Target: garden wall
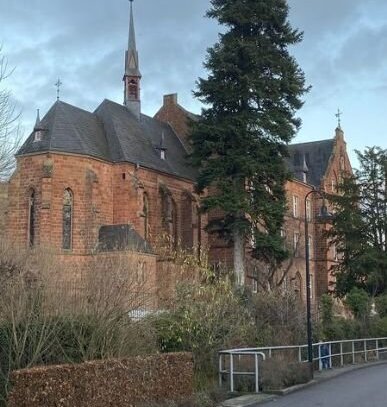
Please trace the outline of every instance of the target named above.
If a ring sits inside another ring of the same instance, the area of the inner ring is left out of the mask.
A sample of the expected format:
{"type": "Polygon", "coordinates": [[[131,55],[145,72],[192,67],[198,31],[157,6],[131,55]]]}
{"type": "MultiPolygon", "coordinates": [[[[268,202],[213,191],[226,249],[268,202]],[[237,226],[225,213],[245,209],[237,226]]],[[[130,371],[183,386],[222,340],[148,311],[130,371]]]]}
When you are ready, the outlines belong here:
{"type": "Polygon", "coordinates": [[[88,362],[77,365],[67,365],[40,367],[16,371],[11,374],[12,387],[8,399],[8,407],[105,407],[109,406],[120,407],[141,406],[142,404],[172,400],[178,401],[192,396],[193,390],[193,366],[192,355],[188,353],[173,353],[118,360],[88,362]]]}

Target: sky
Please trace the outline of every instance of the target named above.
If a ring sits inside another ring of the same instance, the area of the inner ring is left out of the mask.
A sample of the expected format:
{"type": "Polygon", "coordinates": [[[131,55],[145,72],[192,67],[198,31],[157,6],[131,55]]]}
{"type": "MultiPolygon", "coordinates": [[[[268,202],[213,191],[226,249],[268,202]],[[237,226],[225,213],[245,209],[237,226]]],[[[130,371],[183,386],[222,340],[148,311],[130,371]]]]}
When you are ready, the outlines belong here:
{"type": "MultiPolygon", "coordinates": [[[[0,43],[12,74],[0,84],[10,90],[16,109],[20,111],[24,138],[32,131],[37,109],[44,115],[56,99],[56,82],[59,77],[62,83],[60,93],[61,100],[92,112],[106,98],[122,104],[123,97],[124,54],[128,39],[129,0],[0,0],[0,43]]],[[[313,87],[306,96],[304,107],[297,113],[304,123],[293,142],[313,141],[333,137],[337,121],[335,115],[339,107],[343,114],[341,120],[351,159],[356,167],[354,150],[376,145],[386,148],[387,114],[387,2],[383,0],[289,0],[290,12],[289,18],[293,26],[304,32],[304,40],[291,50],[306,75],[307,84],[313,87]]],[[[179,93],[179,103],[189,110],[199,114],[202,105],[191,95],[198,77],[207,77],[203,65],[207,48],[216,43],[220,29],[215,21],[203,17],[210,4],[210,0],[134,0],[134,8],[136,32],[142,78],[142,112],[153,116],[162,104],[162,95],[170,93],[179,93]]]]}

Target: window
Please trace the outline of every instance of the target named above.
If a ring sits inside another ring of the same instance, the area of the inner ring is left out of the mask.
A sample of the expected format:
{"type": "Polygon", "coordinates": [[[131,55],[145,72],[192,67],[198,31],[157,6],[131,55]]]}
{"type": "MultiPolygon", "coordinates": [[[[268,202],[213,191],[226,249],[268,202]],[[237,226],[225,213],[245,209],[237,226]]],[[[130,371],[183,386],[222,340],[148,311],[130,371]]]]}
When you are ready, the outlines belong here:
{"type": "Polygon", "coordinates": [[[298,248],[299,244],[300,234],[299,232],[294,232],[293,239],[293,245],[294,253],[297,254],[298,254],[298,248]]]}
{"type": "Polygon", "coordinates": [[[149,237],[149,201],[147,193],[144,193],[143,196],[143,222],[144,234],[144,238],[146,241],[149,237]]]}
{"type": "Polygon", "coordinates": [[[63,233],[62,248],[65,250],[72,250],[72,242],[73,220],[73,192],[69,189],[64,190],[63,203],[63,233]]]}
{"type": "Polygon", "coordinates": [[[34,133],[34,142],[38,142],[42,140],[43,136],[43,134],[41,130],[36,130],[34,133]]]}
{"type": "Polygon", "coordinates": [[[298,217],[299,215],[299,200],[298,196],[295,196],[294,194],[293,199],[293,215],[294,217],[298,217]]]}
{"type": "Polygon", "coordinates": [[[297,272],[294,279],[293,278],[294,284],[294,291],[296,296],[301,300],[302,298],[302,278],[300,272],[297,272]]]}
{"type": "Polygon", "coordinates": [[[313,240],[311,235],[308,236],[309,253],[309,258],[312,258],[313,256],[314,251],[313,244],[313,240]]]}
{"type": "Polygon", "coordinates": [[[141,262],[138,262],[136,277],[136,283],[140,285],[144,284],[146,280],[146,266],[145,262],[139,261],[141,262]]]}
{"type": "Polygon", "coordinates": [[[164,188],[160,190],[161,200],[161,207],[162,229],[168,236],[171,240],[172,246],[176,247],[178,238],[177,235],[177,207],[175,202],[172,197],[170,192],[164,188]]]}
{"type": "Polygon", "coordinates": [[[314,296],[314,275],[312,274],[310,274],[310,298],[312,299],[314,296]]]}
{"type": "Polygon", "coordinates": [[[36,197],[35,190],[32,189],[29,194],[28,207],[28,241],[29,247],[33,247],[35,245],[36,231],[36,197]]]}
{"type": "Polygon", "coordinates": [[[311,201],[312,200],[308,199],[306,201],[306,218],[308,222],[311,221],[312,217],[312,214],[311,201]]]}
{"type": "Polygon", "coordinates": [[[129,95],[130,99],[135,100],[139,99],[138,98],[138,86],[137,82],[133,79],[129,81],[129,95]]]}
{"type": "Polygon", "coordinates": [[[258,283],[256,279],[252,279],[252,291],[253,293],[257,293],[258,291],[258,283]]]}
{"type": "Polygon", "coordinates": [[[283,242],[283,247],[286,248],[286,243],[287,245],[286,238],[286,230],[282,228],[281,227],[280,234],[280,235],[283,241],[282,244],[283,242]]]}

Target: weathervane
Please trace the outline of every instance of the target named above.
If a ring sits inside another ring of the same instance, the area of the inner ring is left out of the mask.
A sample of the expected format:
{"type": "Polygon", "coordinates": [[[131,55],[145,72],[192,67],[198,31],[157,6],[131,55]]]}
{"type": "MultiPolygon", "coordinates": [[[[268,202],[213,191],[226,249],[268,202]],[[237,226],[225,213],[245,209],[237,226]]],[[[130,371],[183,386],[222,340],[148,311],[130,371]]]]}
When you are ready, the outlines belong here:
{"type": "Polygon", "coordinates": [[[337,117],[338,121],[338,128],[341,129],[341,117],[343,113],[343,111],[342,113],[338,107],[338,110],[336,114],[334,115],[337,117]]]}
{"type": "Polygon", "coordinates": [[[60,88],[62,84],[62,81],[61,83],[60,78],[58,78],[57,83],[56,81],[55,85],[57,88],[57,100],[61,99],[60,98],[60,88]]]}

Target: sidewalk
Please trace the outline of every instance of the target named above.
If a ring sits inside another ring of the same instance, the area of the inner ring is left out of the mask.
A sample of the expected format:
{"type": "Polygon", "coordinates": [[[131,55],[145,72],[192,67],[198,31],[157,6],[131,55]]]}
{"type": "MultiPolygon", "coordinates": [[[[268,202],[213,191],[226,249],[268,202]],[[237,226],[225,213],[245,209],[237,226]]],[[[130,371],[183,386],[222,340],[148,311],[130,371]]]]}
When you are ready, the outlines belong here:
{"type": "Polygon", "coordinates": [[[267,394],[263,393],[257,394],[250,394],[226,400],[220,405],[223,407],[254,407],[274,399],[294,392],[310,386],[315,385],[353,371],[373,366],[387,363],[385,359],[384,361],[372,362],[361,364],[352,365],[319,371],[314,372],[314,379],[310,382],[297,385],[278,391],[273,394],[267,394]]]}

